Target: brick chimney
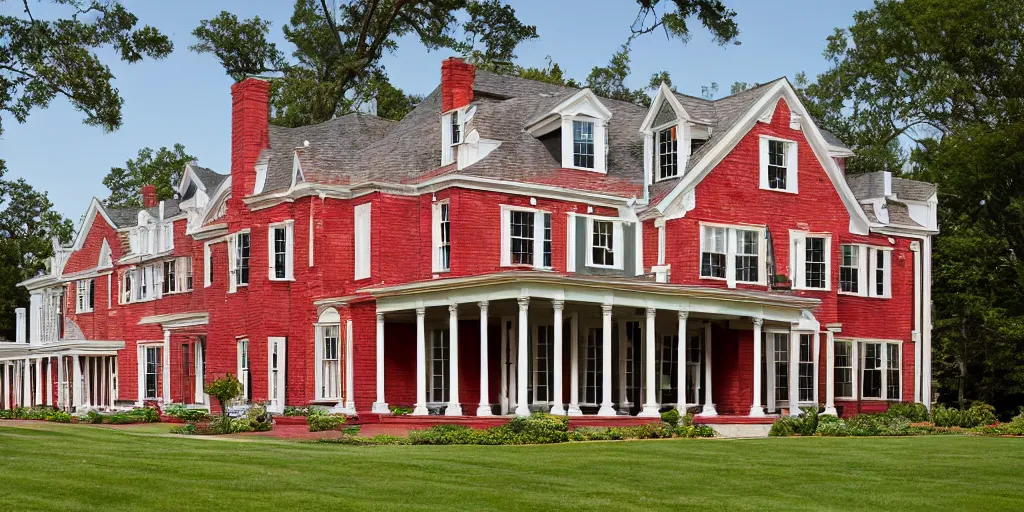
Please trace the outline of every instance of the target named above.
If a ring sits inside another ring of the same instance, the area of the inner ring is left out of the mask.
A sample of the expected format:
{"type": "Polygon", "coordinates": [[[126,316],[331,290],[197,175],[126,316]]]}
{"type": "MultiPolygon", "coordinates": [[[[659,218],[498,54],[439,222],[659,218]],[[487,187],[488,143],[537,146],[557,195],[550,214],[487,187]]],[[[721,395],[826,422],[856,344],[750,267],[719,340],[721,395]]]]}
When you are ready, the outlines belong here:
{"type": "Polygon", "coordinates": [[[231,165],[232,187],[232,201],[240,201],[253,193],[256,174],[254,167],[261,151],[269,146],[269,99],[270,85],[267,81],[255,78],[248,78],[231,86],[232,102],[232,156],[231,165]]]}
{"type": "Polygon", "coordinates": [[[145,208],[149,208],[157,206],[158,202],[156,190],[155,186],[151,184],[143,186],[141,190],[143,206],[145,208]]]}
{"type": "Polygon", "coordinates": [[[462,58],[450,57],[442,62],[441,75],[442,107],[442,113],[468,105],[473,99],[473,87],[475,75],[475,66],[465,63],[462,58]]]}

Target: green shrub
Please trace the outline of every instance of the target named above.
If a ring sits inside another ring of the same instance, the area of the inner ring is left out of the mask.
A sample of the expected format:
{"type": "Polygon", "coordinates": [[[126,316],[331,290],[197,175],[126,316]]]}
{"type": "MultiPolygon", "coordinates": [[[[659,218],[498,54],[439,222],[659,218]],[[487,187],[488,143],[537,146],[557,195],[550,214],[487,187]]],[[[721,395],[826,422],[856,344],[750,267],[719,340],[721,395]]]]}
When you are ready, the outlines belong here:
{"type": "Polygon", "coordinates": [[[310,411],[310,407],[306,406],[284,406],[283,416],[308,416],[310,411]]]}
{"type": "Polygon", "coordinates": [[[986,435],[1005,435],[1024,436],[1024,413],[1021,413],[1009,422],[995,425],[985,425],[978,428],[977,431],[986,435]]]}
{"type": "Polygon", "coordinates": [[[854,436],[875,436],[880,434],[883,427],[881,419],[878,415],[868,414],[862,414],[847,419],[846,422],[849,435],[854,436]]]}
{"type": "Polygon", "coordinates": [[[312,409],[307,417],[307,422],[310,432],[315,432],[335,430],[339,430],[346,420],[345,416],[339,415],[328,414],[317,409],[315,414],[312,409]]]}
{"type": "Polygon", "coordinates": [[[886,414],[891,417],[901,417],[913,423],[922,422],[926,422],[930,420],[928,411],[924,404],[916,403],[901,402],[891,404],[888,409],[886,414]]]}
{"type": "Polygon", "coordinates": [[[801,416],[785,416],[781,417],[774,422],[768,436],[777,437],[785,437],[797,435],[804,436],[813,436],[816,432],[819,420],[818,408],[815,405],[806,409],[801,416]]]}
{"type": "Polygon", "coordinates": [[[832,437],[845,436],[849,435],[847,424],[843,419],[830,415],[828,416],[820,416],[815,434],[815,435],[832,437]]]}
{"type": "Polygon", "coordinates": [[[95,411],[89,411],[85,418],[85,423],[98,424],[103,423],[104,419],[103,415],[102,415],[95,411]]]}
{"type": "Polygon", "coordinates": [[[391,406],[390,411],[393,416],[403,416],[411,414],[414,410],[412,408],[399,406],[391,406]]]}
{"type": "Polygon", "coordinates": [[[568,418],[539,414],[535,414],[528,417],[520,417],[514,418],[504,425],[493,427],[488,430],[492,441],[486,444],[547,444],[564,442],[568,440],[568,418]]]}
{"type": "Polygon", "coordinates": [[[461,425],[439,425],[423,430],[414,430],[409,432],[409,440],[411,444],[422,445],[455,445],[478,444],[493,444],[487,442],[488,431],[474,429],[461,425]]]}
{"type": "Polygon", "coordinates": [[[0,419],[15,419],[14,412],[13,410],[7,409],[2,409],[4,410],[0,410],[0,419]]]}
{"type": "Polygon", "coordinates": [[[661,420],[668,425],[673,428],[677,427],[681,419],[681,415],[677,409],[674,408],[661,413],[661,420]]]}
{"type": "Polygon", "coordinates": [[[787,437],[796,435],[795,422],[794,418],[789,416],[784,416],[779,418],[773,423],[769,433],[769,437],[787,437]]]}
{"type": "Polygon", "coordinates": [[[231,373],[227,373],[225,376],[214,380],[207,384],[204,390],[206,393],[217,400],[221,408],[222,416],[227,416],[227,404],[241,394],[243,389],[242,383],[231,373]]]}
{"type": "Polygon", "coordinates": [[[981,401],[973,403],[970,408],[963,410],[952,408],[947,408],[940,404],[936,405],[933,409],[932,420],[936,427],[952,427],[971,428],[993,424],[996,420],[994,407],[981,401]]]}
{"type": "Polygon", "coordinates": [[[247,411],[245,415],[239,418],[232,420],[231,424],[230,433],[249,432],[262,432],[271,430],[273,424],[272,417],[267,411],[265,405],[260,404],[251,406],[247,411]]]}
{"type": "Polygon", "coordinates": [[[70,413],[63,411],[58,411],[54,410],[54,411],[49,412],[45,419],[49,421],[61,423],[70,423],[72,420],[72,416],[70,413]]]}
{"type": "Polygon", "coordinates": [[[383,446],[388,445],[408,445],[413,443],[408,438],[386,435],[380,435],[364,438],[353,436],[344,435],[336,438],[319,439],[314,442],[322,443],[352,445],[383,446]]]}
{"type": "Polygon", "coordinates": [[[160,421],[160,414],[157,409],[150,407],[145,407],[141,408],[135,408],[128,412],[127,415],[132,421],[128,423],[151,423],[160,421]]]}
{"type": "Polygon", "coordinates": [[[163,411],[166,415],[177,418],[189,423],[192,423],[209,420],[210,416],[209,411],[205,409],[188,408],[187,406],[180,404],[172,404],[165,407],[163,411]]]}

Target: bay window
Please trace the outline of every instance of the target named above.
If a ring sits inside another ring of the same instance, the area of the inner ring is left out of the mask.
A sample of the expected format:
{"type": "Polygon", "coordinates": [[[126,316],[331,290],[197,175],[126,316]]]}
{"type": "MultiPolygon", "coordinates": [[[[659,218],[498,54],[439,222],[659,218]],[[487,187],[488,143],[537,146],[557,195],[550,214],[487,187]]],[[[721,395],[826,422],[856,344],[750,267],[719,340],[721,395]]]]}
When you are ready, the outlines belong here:
{"type": "Polygon", "coordinates": [[[501,266],[528,266],[536,268],[550,268],[551,262],[551,213],[529,208],[505,206],[501,205],[502,224],[501,228],[502,240],[501,266]]]}

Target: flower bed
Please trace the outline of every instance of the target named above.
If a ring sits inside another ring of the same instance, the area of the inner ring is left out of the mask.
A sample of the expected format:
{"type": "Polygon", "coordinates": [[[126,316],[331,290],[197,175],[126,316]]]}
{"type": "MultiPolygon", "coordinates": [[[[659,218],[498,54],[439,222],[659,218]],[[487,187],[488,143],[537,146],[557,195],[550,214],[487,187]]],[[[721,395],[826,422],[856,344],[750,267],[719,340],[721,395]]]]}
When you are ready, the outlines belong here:
{"type": "Polygon", "coordinates": [[[1024,435],[1024,413],[1006,424],[997,424],[992,406],[977,401],[971,408],[960,410],[936,406],[930,414],[923,404],[901,403],[891,405],[887,412],[878,414],[863,414],[847,418],[819,415],[817,408],[811,407],[800,417],[781,417],[773,424],[769,435],[775,437],[800,436],[902,436],[960,434],[1005,435],[1024,435]]]}

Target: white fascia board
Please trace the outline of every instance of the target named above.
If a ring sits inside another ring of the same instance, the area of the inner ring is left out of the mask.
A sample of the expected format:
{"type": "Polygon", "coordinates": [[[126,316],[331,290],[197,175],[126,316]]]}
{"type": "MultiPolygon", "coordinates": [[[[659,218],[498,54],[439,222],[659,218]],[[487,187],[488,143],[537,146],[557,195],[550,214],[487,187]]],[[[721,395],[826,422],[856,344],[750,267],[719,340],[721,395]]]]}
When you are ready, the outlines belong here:
{"type": "Polygon", "coordinates": [[[551,131],[560,126],[560,120],[563,116],[576,114],[572,107],[584,102],[591,107],[593,111],[585,113],[607,122],[612,116],[612,112],[603,105],[600,100],[588,87],[574,94],[553,108],[547,113],[535,118],[524,127],[527,132],[535,136],[542,135],[551,131]]]}
{"type": "MultiPolygon", "coordinates": [[[[302,169],[298,151],[297,150],[293,152],[293,163],[292,176],[291,183],[289,189],[293,189],[298,183],[305,181],[304,175],[302,169]]],[[[269,167],[268,170],[269,173],[269,167]]]]}
{"type": "Polygon", "coordinates": [[[653,124],[657,116],[661,109],[663,103],[667,101],[675,113],[678,120],[686,121],[690,121],[689,115],[664,81],[662,82],[648,112],[643,121],[639,130],[642,133],[650,133],[654,127],[653,124]]]}
{"type": "Polygon", "coordinates": [[[769,108],[773,111],[779,99],[785,99],[791,110],[800,115],[805,139],[814,151],[819,163],[828,175],[850,215],[849,231],[854,234],[867,235],[871,224],[864,213],[860,208],[859,203],[850,189],[836,163],[828,153],[828,145],[817,126],[813,123],[789,82],[783,79],[773,85],[729,131],[721,141],[692,167],[687,175],[683,177],[674,189],[654,207],[672,218],[672,210],[683,207],[678,202],[685,192],[691,190],[710,173],[713,168],[725,158],[769,108]]]}
{"type": "Polygon", "coordinates": [[[97,214],[101,216],[114,230],[118,229],[115,223],[108,216],[99,198],[93,197],[82,223],[79,229],[74,242],[71,247],[72,251],[77,251],[82,248],[97,214]]]}
{"type": "Polygon", "coordinates": [[[194,182],[199,190],[207,191],[206,185],[201,181],[195,173],[190,163],[186,163],[184,172],[181,180],[177,188],[178,193],[183,197],[187,189],[188,185],[194,182]]]}
{"type": "Polygon", "coordinates": [[[210,219],[211,214],[217,210],[231,195],[231,185],[232,179],[229,175],[221,184],[219,188],[212,195],[206,205],[204,210],[199,217],[200,219],[199,225],[205,225],[210,219]]]}

